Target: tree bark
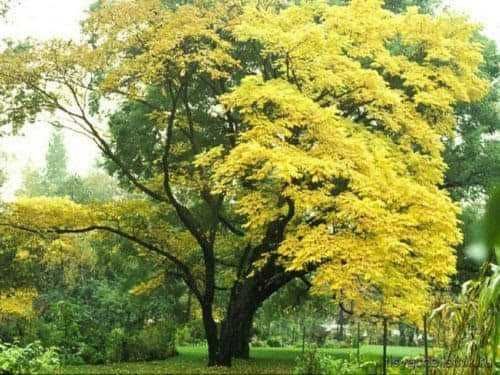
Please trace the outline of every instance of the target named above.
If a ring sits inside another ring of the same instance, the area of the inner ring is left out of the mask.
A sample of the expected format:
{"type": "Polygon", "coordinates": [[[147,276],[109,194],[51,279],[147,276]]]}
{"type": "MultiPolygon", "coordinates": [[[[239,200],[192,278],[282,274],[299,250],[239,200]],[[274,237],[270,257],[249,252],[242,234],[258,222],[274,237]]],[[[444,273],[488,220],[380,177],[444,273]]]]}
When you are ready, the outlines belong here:
{"type": "Polygon", "coordinates": [[[202,306],[203,320],[208,349],[208,366],[213,366],[217,365],[217,355],[219,343],[217,328],[217,326],[213,318],[212,311],[212,306],[202,306]]]}
{"type": "Polygon", "coordinates": [[[251,324],[253,314],[250,310],[246,310],[227,317],[222,324],[219,346],[219,350],[217,358],[217,365],[222,366],[231,366],[233,358],[248,359],[250,354],[249,339],[246,334],[248,331],[247,327],[251,324]]]}
{"type": "Polygon", "coordinates": [[[341,341],[344,340],[344,326],[345,322],[344,311],[343,309],[339,309],[339,313],[337,323],[338,323],[337,330],[337,340],[341,341]]]}
{"type": "Polygon", "coordinates": [[[249,358],[249,343],[253,319],[256,312],[263,302],[289,282],[298,276],[297,274],[284,272],[284,270],[273,264],[268,264],[253,276],[238,282],[234,285],[231,291],[226,317],[222,323],[219,341],[219,350],[217,356],[217,365],[224,366],[231,366],[232,358],[249,358]]]}
{"type": "Polygon", "coordinates": [[[403,323],[399,323],[399,345],[402,346],[406,346],[406,331],[405,326],[403,323]]]}
{"type": "Polygon", "coordinates": [[[425,371],[425,375],[429,375],[429,361],[428,342],[428,323],[427,314],[424,314],[423,318],[424,332],[424,347],[425,371]]]}
{"type": "Polygon", "coordinates": [[[227,313],[221,327],[218,358],[217,359],[217,364],[223,366],[231,366],[232,358],[236,357],[249,359],[249,337],[254,315],[257,309],[260,305],[258,293],[258,286],[254,279],[248,279],[241,283],[238,283],[232,288],[227,313]]]}
{"type": "Polygon", "coordinates": [[[383,375],[387,375],[387,355],[388,335],[388,325],[387,318],[384,318],[383,323],[383,361],[382,365],[383,375]]]}
{"type": "Polygon", "coordinates": [[[306,272],[286,272],[284,268],[276,264],[274,259],[270,259],[265,265],[251,276],[247,273],[240,276],[231,289],[225,317],[221,324],[219,333],[213,317],[213,298],[207,298],[207,293],[204,298],[197,296],[202,308],[204,326],[208,347],[208,365],[230,367],[234,358],[249,358],[250,351],[249,344],[254,315],[263,302],[293,279],[304,275],[306,272]]]}
{"type": "Polygon", "coordinates": [[[233,353],[234,358],[242,359],[246,360],[250,358],[250,343],[252,335],[253,315],[245,322],[242,333],[241,331],[241,336],[236,338],[237,340],[236,344],[234,348],[233,353]]]}

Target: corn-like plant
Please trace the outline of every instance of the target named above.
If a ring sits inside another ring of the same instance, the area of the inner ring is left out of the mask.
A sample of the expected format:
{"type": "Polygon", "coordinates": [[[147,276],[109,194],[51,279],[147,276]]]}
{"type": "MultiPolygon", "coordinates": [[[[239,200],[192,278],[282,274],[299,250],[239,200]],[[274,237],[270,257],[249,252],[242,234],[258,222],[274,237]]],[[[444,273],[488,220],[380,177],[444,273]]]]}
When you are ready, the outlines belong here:
{"type": "Polygon", "coordinates": [[[494,374],[500,328],[500,305],[499,301],[500,285],[500,267],[491,264],[491,274],[487,274],[486,270],[478,280],[468,281],[463,285],[462,290],[456,301],[445,304],[434,311],[430,318],[445,326],[447,335],[442,343],[445,347],[445,354],[444,361],[452,374],[494,374]]]}
{"type": "Polygon", "coordinates": [[[434,323],[441,326],[438,331],[447,333],[440,336],[441,342],[445,349],[445,360],[452,373],[465,374],[492,374],[500,371],[497,361],[500,339],[500,267],[498,263],[500,244],[500,188],[497,188],[491,195],[487,205],[483,224],[484,236],[484,248],[490,250],[490,254],[485,254],[486,263],[482,269],[481,276],[476,280],[471,280],[463,284],[461,294],[451,302],[444,304],[434,311],[431,317],[434,323]]]}

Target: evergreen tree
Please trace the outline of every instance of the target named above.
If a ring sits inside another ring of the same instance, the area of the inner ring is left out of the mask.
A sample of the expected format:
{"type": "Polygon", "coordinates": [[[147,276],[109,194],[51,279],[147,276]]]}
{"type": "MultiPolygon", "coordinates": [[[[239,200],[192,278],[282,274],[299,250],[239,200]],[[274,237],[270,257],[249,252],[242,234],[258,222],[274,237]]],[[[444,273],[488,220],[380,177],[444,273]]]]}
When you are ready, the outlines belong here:
{"type": "Polygon", "coordinates": [[[69,173],[68,168],[68,158],[63,136],[62,132],[56,130],[51,135],[45,160],[45,165],[41,171],[31,166],[24,171],[23,178],[23,186],[17,193],[18,196],[34,197],[67,197],[73,201],[78,203],[101,202],[109,201],[115,196],[119,195],[120,191],[115,180],[107,174],[99,170],[95,170],[83,177],[76,174],[69,173]]]}
{"type": "Polygon", "coordinates": [[[63,181],[68,177],[67,162],[67,152],[65,147],[63,134],[59,131],[54,131],[49,142],[48,149],[46,156],[46,165],[44,173],[44,177],[48,184],[60,187],[63,181]]]}

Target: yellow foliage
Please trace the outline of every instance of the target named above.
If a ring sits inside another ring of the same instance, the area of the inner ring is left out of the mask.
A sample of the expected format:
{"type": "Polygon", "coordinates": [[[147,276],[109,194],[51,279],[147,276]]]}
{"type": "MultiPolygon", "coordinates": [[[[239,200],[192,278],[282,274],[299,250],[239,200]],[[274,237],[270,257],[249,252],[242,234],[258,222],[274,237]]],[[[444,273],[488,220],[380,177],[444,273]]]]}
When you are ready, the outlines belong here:
{"type": "Polygon", "coordinates": [[[154,277],[146,281],[141,283],[130,290],[130,293],[136,296],[147,295],[159,288],[164,284],[165,280],[165,278],[163,274],[159,274],[154,277]]]}
{"type": "Polygon", "coordinates": [[[36,228],[45,230],[54,228],[65,227],[70,228],[87,226],[93,224],[95,213],[90,208],[77,204],[66,198],[58,198],[39,197],[35,198],[20,198],[10,207],[9,216],[11,222],[16,223],[21,223],[28,227],[36,228]]]}
{"type": "Polygon", "coordinates": [[[476,28],[462,19],[449,16],[434,17],[418,14],[413,8],[402,16],[383,10],[379,0],[353,1],[349,6],[331,7],[315,2],[300,6],[292,6],[281,12],[258,9],[250,4],[232,28],[241,41],[254,40],[263,45],[262,56],[273,56],[274,66],[282,78],[270,79],[263,74],[248,77],[231,93],[221,98],[223,105],[240,113],[248,129],[240,135],[238,145],[214,164],[214,153],[206,154],[207,164],[214,165],[213,179],[216,189],[231,196],[239,212],[247,217],[247,228],[263,235],[269,223],[281,215],[287,207],[279,204],[279,197],[287,197],[295,203],[295,217],[279,250],[289,270],[303,270],[315,264],[319,265],[313,277],[314,290],[354,302],[358,311],[419,321],[422,314],[429,306],[429,295],[433,286],[446,284],[455,267],[453,248],[462,239],[456,227],[458,209],[445,192],[436,187],[443,181],[442,139],[451,135],[454,128],[453,107],[456,102],[477,100],[485,93],[486,83],[479,77],[477,69],[481,59],[480,47],[470,41],[476,28]]]}
{"type": "Polygon", "coordinates": [[[0,320],[2,316],[11,316],[13,315],[23,317],[28,317],[33,314],[32,305],[33,300],[37,295],[34,290],[26,289],[18,289],[0,293],[0,320]]]}
{"type": "MultiPolygon", "coordinates": [[[[0,58],[0,84],[6,89],[44,86],[50,92],[55,85],[57,94],[43,98],[49,111],[79,94],[92,73],[99,70],[101,78],[92,89],[112,100],[117,93],[129,100],[146,100],[146,90],[153,85],[163,91],[162,96],[171,99],[176,88],[190,89],[191,80],[215,86],[213,102],[242,122],[218,130],[233,142],[215,141],[192,160],[188,159],[172,168],[171,189],[186,206],[210,193],[215,202],[220,197],[231,217],[243,218],[244,239],[236,241],[231,235],[214,241],[216,253],[225,257],[249,244],[256,248],[276,223],[293,213],[283,238],[262,247],[270,250],[261,257],[267,260],[277,251],[283,264],[290,270],[316,269],[313,276],[314,291],[354,302],[358,311],[418,321],[427,307],[432,287],[446,285],[455,268],[454,246],[462,240],[457,227],[458,208],[440,187],[446,167],[442,157],[444,138],[453,136],[455,103],[475,101],[485,94],[487,83],[480,78],[481,48],[471,40],[478,27],[459,17],[446,14],[437,16],[419,14],[415,8],[398,15],[383,9],[381,0],[353,0],[346,6],[331,6],[320,0],[282,7],[272,2],[248,1],[202,1],[172,9],[165,8],[160,0],[107,1],[85,22],[84,30],[93,37],[93,44],[73,45],[54,40],[23,52],[7,53],[0,58]],[[255,53],[252,60],[245,55],[255,53]]],[[[104,205],[82,206],[63,199],[21,199],[11,206],[11,220],[49,232],[56,227],[79,228],[95,225],[107,225],[128,231],[193,264],[193,274],[202,279],[203,269],[198,243],[186,228],[165,218],[176,214],[171,206],[146,200],[123,200],[104,205]]],[[[159,130],[165,130],[171,112],[162,109],[149,116],[159,130]]],[[[183,138],[172,146],[170,157],[184,154],[193,146],[183,138]]],[[[158,175],[143,184],[158,192],[163,186],[163,176],[158,175]]],[[[174,126],[187,130],[188,110],[174,119],[174,126]]],[[[73,114],[79,124],[88,118],[73,114]]]]}

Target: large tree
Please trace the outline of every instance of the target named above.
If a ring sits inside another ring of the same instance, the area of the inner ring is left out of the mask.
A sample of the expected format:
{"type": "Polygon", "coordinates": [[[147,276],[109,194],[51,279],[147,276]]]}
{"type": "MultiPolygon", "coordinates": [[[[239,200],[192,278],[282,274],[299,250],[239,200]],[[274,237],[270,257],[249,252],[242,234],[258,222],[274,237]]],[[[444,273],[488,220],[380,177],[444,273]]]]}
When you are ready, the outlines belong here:
{"type": "Polygon", "coordinates": [[[275,1],[206,1],[175,7],[158,0],[130,1],[102,1],[83,26],[87,43],[77,44],[56,40],[6,52],[0,57],[0,84],[4,102],[3,121],[20,125],[47,111],[66,118],[65,125],[93,140],[125,184],[133,187],[139,198],[88,207],[63,200],[23,200],[11,206],[10,223],[40,233],[70,234],[99,230],[119,235],[165,258],[172,272],[185,282],[201,306],[208,345],[209,364],[230,365],[233,355],[248,355],[248,338],[254,313],[268,297],[295,278],[310,275],[314,289],[373,313],[415,321],[428,306],[428,296],[433,286],[446,284],[454,269],[453,247],[460,240],[456,218],[457,208],[440,185],[444,182],[443,139],[454,132],[454,103],[476,101],[486,92],[486,85],[477,72],[482,57],[480,45],[471,41],[476,28],[462,19],[446,15],[434,17],[413,10],[397,15],[383,8],[380,0],[354,0],[342,7],[315,1],[289,7],[275,1]],[[219,331],[213,308],[218,298],[226,303],[219,331]],[[132,124],[138,124],[136,139],[125,137],[132,124]]]}
{"type": "Polygon", "coordinates": [[[457,119],[456,136],[446,140],[445,160],[449,167],[446,176],[444,186],[452,193],[452,197],[457,200],[472,201],[482,200],[488,191],[500,177],[500,146],[496,134],[500,126],[500,98],[499,94],[500,56],[495,42],[484,37],[478,35],[475,40],[484,45],[484,61],[481,67],[481,73],[490,83],[489,93],[482,100],[471,103],[460,103],[455,109],[457,119]]]}

